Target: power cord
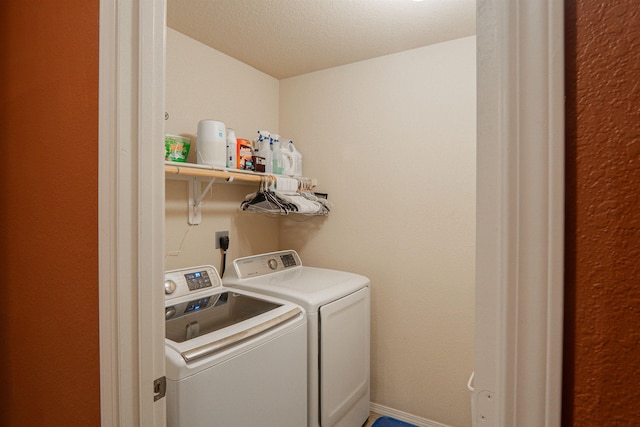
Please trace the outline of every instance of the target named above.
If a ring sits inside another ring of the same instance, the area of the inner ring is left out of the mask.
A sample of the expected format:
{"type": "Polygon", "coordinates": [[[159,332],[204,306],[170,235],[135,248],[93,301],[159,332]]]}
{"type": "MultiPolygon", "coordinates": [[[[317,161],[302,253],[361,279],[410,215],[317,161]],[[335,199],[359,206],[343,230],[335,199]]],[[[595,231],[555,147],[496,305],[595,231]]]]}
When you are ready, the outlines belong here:
{"type": "Polygon", "coordinates": [[[223,236],[219,238],[219,244],[220,248],[223,252],[223,255],[221,271],[220,277],[223,277],[225,271],[226,265],[226,257],[227,251],[229,247],[230,241],[228,236],[223,236]]]}

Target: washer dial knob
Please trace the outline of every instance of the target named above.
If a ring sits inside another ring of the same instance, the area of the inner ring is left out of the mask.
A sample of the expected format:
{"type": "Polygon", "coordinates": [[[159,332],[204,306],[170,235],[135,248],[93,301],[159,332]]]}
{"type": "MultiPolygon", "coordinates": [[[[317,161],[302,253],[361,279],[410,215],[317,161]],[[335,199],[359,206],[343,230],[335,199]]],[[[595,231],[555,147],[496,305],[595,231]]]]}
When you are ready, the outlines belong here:
{"type": "Polygon", "coordinates": [[[278,265],[276,260],[272,258],[267,261],[267,263],[268,265],[271,270],[276,270],[278,265]]]}
{"type": "Polygon", "coordinates": [[[177,286],[175,282],[174,281],[169,279],[170,280],[165,280],[164,284],[165,294],[168,295],[172,294],[176,290],[177,286]]]}

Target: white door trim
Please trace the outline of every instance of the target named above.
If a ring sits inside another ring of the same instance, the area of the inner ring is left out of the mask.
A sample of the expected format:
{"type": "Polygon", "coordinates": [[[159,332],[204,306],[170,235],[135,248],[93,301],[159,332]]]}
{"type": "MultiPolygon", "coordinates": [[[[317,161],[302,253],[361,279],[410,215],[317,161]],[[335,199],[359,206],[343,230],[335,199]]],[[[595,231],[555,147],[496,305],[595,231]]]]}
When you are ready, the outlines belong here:
{"type": "Polygon", "coordinates": [[[102,0],[100,5],[99,148],[99,288],[101,426],[165,426],[165,400],[153,401],[153,380],[164,375],[163,289],[161,285],[163,278],[164,216],[163,127],[165,0],[102,0]]]}
{"type": "Polygon", "coordinates": [[[562,355],[564,201],[564,95],[563,2],[551,0],[482,0],[478,2],[477,33],[478,55],[478,157],[476,292],[475,383],[476,425],[522,427],[559,426],[561,421],[561,377],[562,355]]]}

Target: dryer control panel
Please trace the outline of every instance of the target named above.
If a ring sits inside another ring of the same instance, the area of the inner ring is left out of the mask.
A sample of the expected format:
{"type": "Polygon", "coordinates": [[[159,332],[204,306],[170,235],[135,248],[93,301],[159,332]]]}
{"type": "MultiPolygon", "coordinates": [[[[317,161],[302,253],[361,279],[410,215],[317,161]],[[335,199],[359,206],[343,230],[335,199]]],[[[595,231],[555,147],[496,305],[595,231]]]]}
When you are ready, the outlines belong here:
{"type": "Polygon", "coordinates": [[[234,267],[238,277],[243,279],[262,276],[302,266],[301,260],[298,254],[293,250],[281,251],[235,259],[234,262],[234,267]]]}

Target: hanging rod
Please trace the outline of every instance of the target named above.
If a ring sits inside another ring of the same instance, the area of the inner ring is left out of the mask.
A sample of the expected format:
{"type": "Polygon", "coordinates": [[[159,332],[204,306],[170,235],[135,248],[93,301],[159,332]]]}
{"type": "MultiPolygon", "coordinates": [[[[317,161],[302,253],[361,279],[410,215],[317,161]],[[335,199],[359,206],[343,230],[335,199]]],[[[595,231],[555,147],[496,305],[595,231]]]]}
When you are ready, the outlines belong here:
{"type": "MultiPolygon", "coordinates": [[[[237,181],[259,184],[264,180],[274,180],[278,177],[270,174],[266,174],[251,172],[234,172],[226,170],[218,170],[199,167],[192,167],[186,165],[166,164],[164,166],[165,173],[181,177],[189,178],[189,197],[188,201],[189,213],[189,224],[200,224],[201,220],[201,205],[205,195],[209,190],[217,179],[222,179],[228,182],[237,181]],[[200,186],[206,182],[206,186],[203,191],[200,186]]],[[[305,189],[312,189],[317,183],[315,179],[300,177],[284,177],[296,179],[305,189]]]]}

